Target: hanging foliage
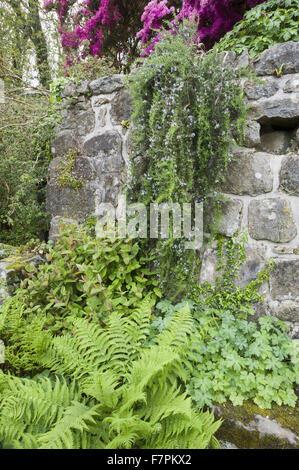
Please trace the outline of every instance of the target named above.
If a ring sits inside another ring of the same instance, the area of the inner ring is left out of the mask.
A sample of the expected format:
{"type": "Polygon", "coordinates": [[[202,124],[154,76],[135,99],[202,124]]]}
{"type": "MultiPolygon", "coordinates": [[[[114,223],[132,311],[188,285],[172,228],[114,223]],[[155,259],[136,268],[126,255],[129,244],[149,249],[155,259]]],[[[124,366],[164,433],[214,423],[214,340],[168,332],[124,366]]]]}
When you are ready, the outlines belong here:
{"type": "MultiPolygon", "coordinates": [[[[194,44],[194,36],[197,32],[197,25],[185,22],[177,28],[177,34],[165,33],[151,56],[133,73],[130,81],[134,112],[132,116],[134,149],[132,153],[132,174],[129,186],[130,200],[140,202],[148,206],[152,203],[192,203],[192,204],[205,202],[221,180],[231,159],[230,146],[233,134],[235,138],[241,140],[244,130],[246,110],[242,91],[238,83],[239,72],[223,66],[222,59],[215,51],[205,55],[194,44]],[[140,164],[144,170],[140,177],[140,164]]],[[[167,240],[145,242],[157,251],[157,263],[161,277],[161,282],[182,280],[184,285],[190,284],[190,277],[195,276],[194,265],[196,253],[184,250],[182,239],[173,237],[167,240]]],[[[177,292],[177,286],[173,289],[177,292]]]]}

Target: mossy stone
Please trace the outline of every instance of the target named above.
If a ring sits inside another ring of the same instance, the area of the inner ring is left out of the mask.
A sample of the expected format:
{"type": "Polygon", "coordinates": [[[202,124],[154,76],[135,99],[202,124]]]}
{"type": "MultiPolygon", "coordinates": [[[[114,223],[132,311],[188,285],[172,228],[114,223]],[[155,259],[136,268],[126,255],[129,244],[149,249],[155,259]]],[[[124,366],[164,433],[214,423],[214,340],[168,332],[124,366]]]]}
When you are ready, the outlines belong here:
{"type": "Polygon", "coordinates": [[[2,260],[12,255],[15,255],[17,252],[18,250],[19,249],[13,246],[1,243],[0,244],[0,260],[2,260]]]}
{"type": "Polygon", "coordinates": [[[249,400],[241,406],[234,406],[229,402],[214,407],[214,412],[217,418],[222,417],[223,423],[216,435],[218,439],[232,443],[241,449],[286,449],[299,448],[299,407],[293,408],[286,406],[273,405],[271,410],[266,410],[262,409],[249,400]]]}

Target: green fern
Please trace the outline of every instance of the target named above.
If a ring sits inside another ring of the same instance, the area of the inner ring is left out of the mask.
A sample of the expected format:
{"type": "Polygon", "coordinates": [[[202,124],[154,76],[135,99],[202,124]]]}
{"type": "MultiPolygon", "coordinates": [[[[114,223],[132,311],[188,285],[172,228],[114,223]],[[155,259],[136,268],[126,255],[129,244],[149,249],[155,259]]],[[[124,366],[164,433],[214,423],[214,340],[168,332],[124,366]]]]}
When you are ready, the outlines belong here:
{"type": "Polygon", "coordinates": [[[90,448],[124,449],[141,448],[196,448],[217,447],[218,443],[213,436],[221,424],[214,421],[213,414],[194,410],[182,384],[185,378],[184,362],[192,327],[192,316],[187,305],[174,315],[167,329],[155,340],[155,345],[147,346],[146,341],[148,336],[152,304],[144,300],[130,318],[117,313],[111,314],[107,327],[103,329],[82,319],[74,320],[74,335],[66,335],[46,341],[42,352],[38,343],[35,353],[44,372],[32,379],[24,379],[10,376],[0,371],[0,441],[5,448],[67,449],[90,448]]]}

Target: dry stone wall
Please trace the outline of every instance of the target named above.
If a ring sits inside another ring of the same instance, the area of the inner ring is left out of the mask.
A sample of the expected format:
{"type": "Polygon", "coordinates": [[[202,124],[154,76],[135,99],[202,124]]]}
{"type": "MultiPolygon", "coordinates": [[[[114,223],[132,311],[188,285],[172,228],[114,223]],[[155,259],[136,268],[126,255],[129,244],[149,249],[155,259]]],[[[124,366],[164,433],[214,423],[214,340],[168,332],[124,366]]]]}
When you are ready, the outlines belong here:
{"type": "MultiPolygon", "coordinates": [[[[253,63],[247,62],[261,80],[261,84],[246,80],[244,84],[245,98],[249,108],[249,119],[246,129],[245,146],[233,148],[234,158],[230,165],[222,190],[226,200],[222,204],[222,216],[218,223],[217,231],[223,235],[231,237],[236,230],[248,232],[247,262],[241,270],[238,282],[242,287],[255,278],[267,259],[272,258],[276,260],[276,266],[268,284],[263,287],[262,291],[265,295],[265,303],[256,310],[258,314],[269,313],[289,323],[292,328],[292,337],[299,337],[299,150],[299,43],[290,42],[274,46],[265,52],[253,63]],[[276,76],[282,65],[283,76],[276,76]]],[[[216,277],[217,258],[215,251],[213,247],[205,252],[200,281],[214,281],[216,277]]]]}
{"type": "Polygon", "coordinates": [[[85,82],[79,85],[71,84],[66,87],[62,96],[62,120],[56,131],[56,136],[52,143],[52,151],[54,158],[49,169],[47,192],[47,211],[52,215],[50,238],[55,238],[61,220],[83,222],[88,216],[96,213],[98,205],[102,202],[116,204],[121,185],[125,182],[126,170],[128,163],[128,140],[129,132],[127,124],[129,120],[131,108],[129,96],[124,86],[125,77],[120,74],[95,80],[91,83],[85,82]]]}
{"type": "MultiPolygon", "coordinates": [[[[230,165],[225,182],[221,189],[226,198],[222,203],[222,216],[219,220],[217,231],[230,238],[237,231],[248,231],[247,263],[242,267],[238,282],[242,287],[255,278],[267,259],[275,258],[276,266],[269,282],[262,290],[265,295],[265,303],[257,309],[258,314],[269,313],[291,324],[293,337],[299,337],[299,106],[299,43],[290,42],[274,46],[265,52],[253,63],[245,52],[238,61],[252,68],[261,80],[259,84],[244,80],[245,99],[249,107],[249,119],[246,129],[245,147],[233,147],[234,158],[230,165]]],[[[91,214],[95,214],[100,202],[109,202],[116,205],[121,186],[125,181],[129,158],[129,132],[127,128],[131,107],[129,95],[124,86],[125,78],[119,74],[79,85],[69,84],[63,92],[62,119],[52,145],[54,159],[50,166],[47,195],[47,208],[52,217],[50,237],[55,238],[61,217],[80,222],[91,214]],[[70,158],[75,150],[76,158],[70,158]]],[[[213,282],[216,276],[217,258],[213,247],[205,251],[200,282],[213,282]]],[[[229,66],[236,66],[236,56],[229,52],[227,59],[229,66]]]]}

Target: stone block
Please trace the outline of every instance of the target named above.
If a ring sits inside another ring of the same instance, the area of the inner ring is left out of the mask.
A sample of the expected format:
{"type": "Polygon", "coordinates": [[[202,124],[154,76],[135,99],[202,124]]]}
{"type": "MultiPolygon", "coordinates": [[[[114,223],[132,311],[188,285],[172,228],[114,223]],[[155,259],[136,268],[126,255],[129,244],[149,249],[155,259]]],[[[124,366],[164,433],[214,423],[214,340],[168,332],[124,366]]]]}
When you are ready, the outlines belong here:
{"type": "Polygon", "coordinates": [[[299,435],[298,404],[295,409],[288,406],[279,406],[273,402],[271,409],[261,409],[251,401],[247,401],[241,406],[234,406],[229,402],[212,407],[217,419],[220,418],[224,421],[215,435],[218,439],[232,443],[239,449],[299,449],[299,435]]]}
{"type": "Polygon", "coordinates": [[[249,148],[256,147],[260,144],[261,140],[260,135],[261,126],[258,122],[254,121],[247,121],[245,131],[245,138],[244,142],[245,146],[249,148]]]}
{"type": "Polygon", "coordinates": [[[111,75],[113,76],[108,76],[97,79],[93,81],[89,84],[89,86],[93,94],[93,95],[108,94],[112,93],[121,89],[124,85],[125,80],[125,76],[123,75],[111,75]]]}
{"type": "Polygon", "coordinates": [[[261,135],[261,148],[267,152],[281,154],[285,154],[288,150],[290,146],[291,137],[289,132],[285,131],[272,131],[274,132],[269,132],[261,135]]]}
{"type": "Polygon", "coordinates": [[[212,219],[209,208],[205,211],[204,216],[204,223],[205,227],[204,231],[209,232],[212,228],[219,234],[229,237],[231,237],[240,229],[243,204],[241,200],[233,199],[226,200],[219,200],[219,214],[217,214],[215,220],[212,219]]]}
{"type": "Polygon", "coordinates": [[[64,98],[70,98],[75,96],[77,92],[77,88],[75,83],[72,82],[67,84],[61,94],[61,97],[64,98]]]}
{"type": "Polygon", "coordinates": [[[298,94],[289,94],[287,95],[276,95],[270,98],[250,102],[249,111],[249,118],[257,121],[264,125],[270,125],[277,126],[288,129],[294,127],[299,121],[299,98],[298,94]]]}
{"type": "Polygon", "coordinates": [[[219,54],[221,54],[222,63],[224,67],[233,67],[235,64],[236,57],[236,53],[233,51],[225,51],[219,54]]]}
{"type": "Polygon", "coordinates": [[[117,93],[115,97],[111,103],[111,109],[110,113],[112,122],[115,125],[120,125],[124,121],[129,122],[132,110],[132,105],[130,95],[128,90],[123,89],[117,93]]]}
{"type": "Polygon", "coordinates": [[[85,95],[89,93],[90,92],[89,85],[89,81],[85,80],[86,81],[82,81],[77,87],[77,93],[80,95],[85,95]]]}
{"type": "Polygon", "coordinates": [[[104,159],[103,164],[103,171],[107,173],[121,172],[124,167],[124,162],[121,153],[117,154],[114,154],[104,159]]]}
{"type": "Polygon", "coordinates": [[[262,98],[268,98],[272,96],[279,90],[279,86],[277,80],[270,78],[272,79],[264,79],[265,83],[259,84],[260,83],[255,83],[247,82],[244,88],[245,95],[246,95],[248,99],[253,100],[258,100],[262,98]]]}
{"type": "Polygon", "coordinates": [[[57,216],[65,218],[73,218],[81,221],[85,220],[88,216],[94,213],[95,197],[95,184],[96,174],[89,158],[78,157],[75,162],[75,166],[66,179],[60,179],[61,173],[64,166],[64,159],[58,157],[52,161],[49,168],[46,201],[46,206],[47,212],[53,216],[57,216]]]}
{"type": "Polygon", "coordinates": [[[217,255],[215,250],[211,249],[208,249],[204,251],[202,263],[200,275],[200,283],[203,284],[208,283],[214,285],[216,280],[217,274],[218,260],[217,255]]]}
{"type": "Polygon", "coordinates": [[[93,108],[96,108],[102,106],[102,105],[110,103],[113,95],[100,95],[92,97],[92,104],[93,108]]]}
{"type": "Polygon", "coordinates": [[[272,297],[277,300],[299,300],[299,259],[295,260],[281,260],[277,261],[273,272],[270,277],[270,288],[272,297]]]}
{"type": "Polygon", "coordinates": [[[103,106],[98,109],[97,108],[96,115],[96,126],[103,127],[106,125],[107,119],[107,108],[103,106]]]}
{"type": "Polygon", "coordinates": [[[299,154],[292,154],[283,159],[280,175],[280,189],[292,195],[299,196],[299,154]]]}
{"type": "Polygon", "coordinates": [[[74,135],[73,131],[69,130],[62,130],[57,133],[55,137],[51,142],[51,147],[52,153],[56,155],[54,156],[59,156],[66,155],[70,150],[77,149],[78,145],[78,141],[74,135]]]}
{"type": "Polygon", "coordinates": [[[74,131],[78,136],[83,136],[92,132],[94,128],[95,124],[95,115],[91,109],[87,111],[81,111],[76,113],[68,112],[66,116],[62,119],[61,126],[62,129],[70,129],[74,131]]]}
{"type": "Polygon", "coordinates": [[[236,280],[236,285],[243,288],[250,284],[253,280],[257,279],[260,272],[264,269],[265,265],[265,255],[264,251],[260,248],[255,246],[247,246],[245,252],[246,258],[244,264],[240,266],[238,277],[236,280]]]}
{"type": "Polygon", "coordinates": [[[120,193],[122,183],[121,174],[119,173],[111,173],[104,175],[104,201],[110,203],[111,203],[116,207],[118,203],[118,197],[120,193]]]}
{"type": "Polygon", "coordinates": [[[224,192],[239,195],[249,195],[254,196],[272,191],[273,187],[273,177],[270,165],[271,156],[265,153],[259,152],[255,153],[252,149],[243,149],[239,148],[234,150],[234,157],[225,176],[226,180],[221,186],[221,190],[224,192]]]}
{"type": "Polygon", "coordinates": [[[286,93],[299,93],[299,74],[296,74],[286,81],[285,86],[284,84],[283,91],[286,93]]]}
{"type": "Polygon", "coordinates": [[[276,317],[283,321],[290,322],[292,323],[299,322],[299,302],[289,301],[283,301],[285,302],[280,302],[278,307],[274,313],[276,317]]]}
{"type": "Polygon", "coordinates": [[[249,54],[247,49],[245,49],[242,53],[237,59],[236,62],[236,67],[241,68],[245,68],[249,66],[249,54]]]}
{"type": "Polygon", "coordinates": [[[65,218],[72,218],[77,220],[80,222],[84,221],[89,216],[94,214],[95,208],[95,195],[96,187],[92,185],[86,185],[83,187],[78,189],[67,186],[58,187],[60,186],[53,187],[49,186],[47,189],[47,212],[53,215],[65,218]]]}
{"type": "Polygon", "coordinates": [[[249,233],[252,238],[256,240],[267,240],[280,243],[289,242],[295,238],[297,234],[297,230],[294,219],[291,207],[288,201],[282,198],[267,198],[269,199],[254,200],[249,203],[248,220],[249,233]]]}
{"type": "Polygon", "coordinates": [[[289,42],[277,44],[264,51],[254,63],[254,67],[256,74],[260,76],[265,75],[272,75],[275,73],[275,69],[279,70],[283,64],[283,73],[286,74],[299,73],[299,42],[289,41],[289,42]]]}
{"type": "Polygon", "coordinates": [[[107,132],[93,136],[87,139],[83,145],[84,152],[89,155],[99,157],[103,157],[108,156],[114,154],[120,154],[122,146],[122,141],[121,137],[119,133],[115,131],[107,131],[107,132]]]}

